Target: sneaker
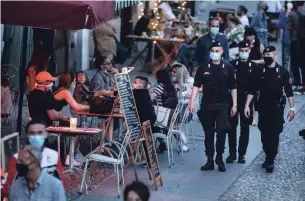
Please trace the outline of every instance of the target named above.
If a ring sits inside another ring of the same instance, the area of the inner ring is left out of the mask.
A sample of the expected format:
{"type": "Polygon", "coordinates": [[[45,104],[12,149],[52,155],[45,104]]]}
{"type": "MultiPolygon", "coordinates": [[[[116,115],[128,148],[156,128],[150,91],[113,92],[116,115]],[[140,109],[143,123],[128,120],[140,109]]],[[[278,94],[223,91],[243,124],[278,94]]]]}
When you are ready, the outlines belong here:
{"type": "Polygon", "coordinates": [[[183,152],[185,152],[189,151],[188,147],[186,145],[182,145],[181,149],[182,149],[183,152]]]}
{"type": "MultiPolygon", "coordinates": [[[[70,166],[70,157],[68,154],[66,157],[65,164],[66,166],[70,166]]],[[[76,167],[80,167],[81,165],[81,163],[75,160],[74,161],[73,166],[76,167]]]]}

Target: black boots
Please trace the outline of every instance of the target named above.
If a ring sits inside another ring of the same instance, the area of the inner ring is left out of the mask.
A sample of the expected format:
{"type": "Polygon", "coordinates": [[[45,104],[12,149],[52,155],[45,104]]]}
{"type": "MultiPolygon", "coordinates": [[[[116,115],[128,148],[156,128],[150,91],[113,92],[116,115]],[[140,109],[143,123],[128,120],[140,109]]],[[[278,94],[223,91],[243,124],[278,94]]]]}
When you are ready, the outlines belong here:
{"type": "Polygon", "coordinates": [[[233,163],[236,159],[236,154],[230,154],[226,159],[226,163],[233,163]]]}
{"type": "Polygon", "coordinates": [[[215,162],[218,166],[218,170],[221,172],[225,172],[226,170],[225,164],[224,164],[223,160],[222,155],[219,155],[217,154],[215,162]]]}
{"type": "Polygon", "coordinates": [[[268,160],[266,159],[262,165],[262,168],[266,169],[267,174],[268,173],[272,173],[274,169],[274,161],[272,160],[268,160]]]}
{"type": "MultiPolygon", "coordinates": [[[[208,157],[207,163],[205,164],[201,167],[201,171],[215,170],[214,169],[214,162],[213,157],[208,157]]],[[[221,172],[225,172],[226,170],[226,168],[222,158],[222,155],[217,155],[216,158],[215,162],[218,166],[218,170],[221,172]]]]}
{"type": "Polygon", "coordinates": [[[207,163],[205,164],[201,167],[201,171],[215,170],[214,169],[214,162],[213,157],[208,157],[207,163]]]}
{"type": "Polygon", "coordinates": [[[245,157],[244,155],[239,155],[238,159],[238,163],[245,163],[246,162],[245,157]]]}
{"type": "MultiPolygon", "coordinates": [[[[237,159],[236,154],[231,154],[227,157],[226,162],[227,163],[232,163],[237,159]]],[[[239,155],[238,159],[238,163],[245,163],[246,162],[245,157],[244,155],[239,155]]]]}

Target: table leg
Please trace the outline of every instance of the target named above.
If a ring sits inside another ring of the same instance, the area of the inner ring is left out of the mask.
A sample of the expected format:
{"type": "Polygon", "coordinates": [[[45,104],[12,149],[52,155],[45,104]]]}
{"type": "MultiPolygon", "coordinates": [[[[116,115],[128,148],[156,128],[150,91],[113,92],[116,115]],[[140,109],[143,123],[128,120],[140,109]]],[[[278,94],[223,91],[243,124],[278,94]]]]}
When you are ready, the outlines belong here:
{"type": "Polygon", "coordinates": [[[73,170],[74,160],[74,137],[71,137],[70,142],[70,155],[69,168],[72,172],[73,171],[72,168],[73,170]]]}
{"type": "Polygon", "coordinates": [[[136,62],[137,61],[140,59],[143,54],[148,48],[148,43],[145,48],[139,52],[139,54],[130,62],[131,63],[126,66],[133,66],[136,62]]]}

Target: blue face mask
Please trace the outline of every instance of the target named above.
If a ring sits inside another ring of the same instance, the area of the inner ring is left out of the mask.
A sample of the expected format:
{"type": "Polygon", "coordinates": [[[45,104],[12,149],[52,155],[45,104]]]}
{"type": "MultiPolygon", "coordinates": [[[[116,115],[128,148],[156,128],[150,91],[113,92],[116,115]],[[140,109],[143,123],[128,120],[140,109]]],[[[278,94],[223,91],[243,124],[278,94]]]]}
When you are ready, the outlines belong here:
{"type": "Polygon", "coordinates": [[[211,27],[210,30],[211,34],[215,36],[216,35],[219,33],[219,27],[211,27]]]}
{"type": "Polygon", "coordinates": [[[241,52],[243,53],[239,53],[239,55],[240,59],[245,60],[247,60],[249,57],[249,52],[241,52]]]}
{"type": "Polygon", "coordinates": [[[176,82],[177,80],[177,78],[176,77],[172,77],[172,82],[176,82]]]}
{"type": "Polygon", "coordinates": [[[215,61],[220,60],[221,56],[221,54],[219,53],[212,53],[211,51],[210,56],[211,60],[215,61]]]}
{"type": "Polygon", "coordinates": [[[41,149],[41,148],[44,144],[45,140],[45,137],[44,136],[40,136],[34,135],[36,136],[29,136],[28,138],[29,142],[34,148],[41,149]]]}

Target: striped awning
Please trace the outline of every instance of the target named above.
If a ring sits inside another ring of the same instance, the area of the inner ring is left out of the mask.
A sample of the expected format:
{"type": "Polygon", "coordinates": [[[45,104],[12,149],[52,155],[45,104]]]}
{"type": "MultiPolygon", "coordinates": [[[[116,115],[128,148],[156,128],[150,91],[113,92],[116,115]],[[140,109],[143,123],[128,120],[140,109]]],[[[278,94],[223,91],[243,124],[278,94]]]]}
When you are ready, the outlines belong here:
{"type": "Polygon", "coordinates": [[[145,2],[145,0],[116,0],[116,8],[115,6],[116,10],[117,10],[125,8],[132,6],[133,6],[142,2],[145,2]]]}

